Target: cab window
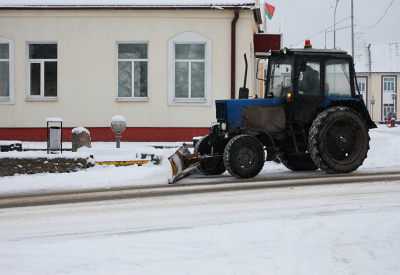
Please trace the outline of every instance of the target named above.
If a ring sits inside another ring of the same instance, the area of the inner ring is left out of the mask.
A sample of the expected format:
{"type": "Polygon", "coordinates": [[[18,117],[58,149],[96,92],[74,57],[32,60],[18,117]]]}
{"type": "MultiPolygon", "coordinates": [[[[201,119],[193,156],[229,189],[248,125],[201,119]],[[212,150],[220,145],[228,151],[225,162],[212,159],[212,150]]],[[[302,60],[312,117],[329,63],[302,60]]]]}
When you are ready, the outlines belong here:
{"type": "Polygon", "coordinates": [[[315,61],[307,61],[304,67],[300,72],[298,89],[300,95],[314,95],[318,96],[320,93],[320,63],[315,61]]]}
{"type": "Polygon", "coordinates": [[[325,96],[330,97],[347,97],[351,96],[350,75],[349,69],[349,65],[348,61],[344,60],[326,60],[325,81],[325,85],[324,89],[325,93],[325,96]]]}
{"type": "Polygon", "coordinates": [[[292,73],[292,64],[284,62],[273,62],[271,65],[271,70],[269,82],[269,92],[268,97],[281,98],[279,97],[285,96],[287,92],[291,91],[292,85],[291,77],[292,73]]]}

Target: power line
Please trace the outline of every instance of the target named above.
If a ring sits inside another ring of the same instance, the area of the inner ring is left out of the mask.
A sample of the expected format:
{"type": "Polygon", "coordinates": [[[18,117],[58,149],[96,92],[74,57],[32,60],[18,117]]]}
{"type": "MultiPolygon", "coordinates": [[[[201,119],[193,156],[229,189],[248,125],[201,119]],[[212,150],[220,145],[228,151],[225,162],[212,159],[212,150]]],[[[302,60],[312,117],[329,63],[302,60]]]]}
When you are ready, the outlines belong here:
{"type": "MultiPolygon", "coordinates": [[[[351,18],[351,16],[350,16],[346,18],[345,18],[333,25],[317,33],[316,33],[313,35],[306,38],[307,39],[311,38],[323,32],[324,32],[329,29],[342,22],[347,19],[351,18]]],[[[299,42],[293,45],[290,46],[295,46],[299,44],[304,42],[305,39],[304,39],[299,42]]]]}
{"type": "Polygon", "coordinates": [[[394,0],[392,0],[392,1],[389,5],[387,9],[385,11],[382,17],[373,25],[369,27],[365,27],[359,24],[357,20],[356,21],[359,26],[365,29],[369,29],[376,26],[385,16],[388,10],[391,6],[393,4],[394,0]]]}

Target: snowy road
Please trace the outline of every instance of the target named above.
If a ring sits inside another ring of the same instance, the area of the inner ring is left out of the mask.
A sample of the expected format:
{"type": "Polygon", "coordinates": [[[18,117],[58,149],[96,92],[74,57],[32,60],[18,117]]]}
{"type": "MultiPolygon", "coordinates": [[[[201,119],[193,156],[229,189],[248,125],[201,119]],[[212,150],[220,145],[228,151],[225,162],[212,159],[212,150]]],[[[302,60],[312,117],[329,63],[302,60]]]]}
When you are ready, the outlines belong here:
{"type": "Polygon", "coordinates": [[[342,174],[325,174],[309,172],[288,174],[284,176],[270,176],[266,178],[259,177],[245,180],[233,179],[219,179],[215,178],[210,180],[208,176],[198,175],[195,182],[187,183],[176,183],[172,185],[148,185],[112,188],[107,188],[50,192],[45,192],[33,193],[0,195],[0,208],[6,208],[61,204],[122,199],[131,199],[147,197],[172,196],[191,194],[200,194],[231,191],[253,190],[260,189],[290,187],[308,186],[313,185],[326,185],[370,182],[387,181],[400,181],[400,171],[394,171],[342,174]]]}
{"type": "Polygon", "coordinates": [[[57,273],[86,274],[331,274],[400,274],[400,187],[399,180],[375,183],[322,185],[255,190],[133,199],[71,204],[4,209],[0,209],[0,274],[53,274],[57,273]]]}

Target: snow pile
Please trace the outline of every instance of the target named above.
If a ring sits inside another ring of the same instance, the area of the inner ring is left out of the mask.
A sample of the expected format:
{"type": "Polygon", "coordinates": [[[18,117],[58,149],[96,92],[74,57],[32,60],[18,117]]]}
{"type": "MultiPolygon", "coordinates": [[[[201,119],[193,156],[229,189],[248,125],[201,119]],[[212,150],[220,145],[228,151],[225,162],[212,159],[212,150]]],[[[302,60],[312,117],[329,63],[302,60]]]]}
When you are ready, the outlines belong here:
{"type": "Polygon", "coordinates": [[[72,132],[72,133],[79,134],[83,132],[85,132],[90,135],[90,133],[86,128],[82,127],[77,127],[73,129],[72,132]]]}
{"type": "Polygon", "coordinates": [[[14,141],[10,140],[4,141],[0,140],[0,146],[5,145],[18,144],[22,144],[22,142],[20,141],[14,141]]]}
{"type": "Polygon", "coordinates": [[[58,152],[53,152],[47,155],[47,151],[25,151],[21,152],[17,151],[10,151],[8,152],[1,152],[0,154],[0,158],[21,158],[19,159],[26,158],[32,159],[35,158],[45,158],[49,159],[64,158],[76,159],[83,158],[88,158],[90,157],[90,153],[73,153],[68,151],[58,152]]]}
{"type": "MultiPolygon", "coordinates": [[[[156,165],[151,162],[142,165],[122,166],[117,167],[113,165],[95,165],[95,167],[71,173],[46,173],[30,175],[18,175],[3,177],[0,178],[0,194],[19,192],[47,190],[61,190],[76,189],[99,188],[106,188],[122,186],[163,184],[167,184],[168,180],[172,175],[172,170],[169,162],[168,157],[175,152],[176,148],[164,149],[145,148],[139,152],[154,152],[163,157],[162,165],[156,165]]],[[[70,153],[62,154],[63,157],[69,157],[73,156],[80,157],[86,156],[89,154],[94,154],[94,161],[133,160],[136,155],[137,150],[132,149],[127,152],[123,153],[123,149],[112,149],[110,148],[96,149],[96,143],[92,143],[92,148],[83,147],[78,149],[78,153],[70,153]],[[96,155],[104,151],[99,157],[96,155]]],[[[19,154],[20,156],[29,153],[29,155],[37,157],[41,155],[45,157],[49,156],[54,158],[62,156],[59,154],[56,155],[37,152],[25,152],[19,154]]],[[[17,151],[4,154],[10,156],[17,156],[17,151]]]]}

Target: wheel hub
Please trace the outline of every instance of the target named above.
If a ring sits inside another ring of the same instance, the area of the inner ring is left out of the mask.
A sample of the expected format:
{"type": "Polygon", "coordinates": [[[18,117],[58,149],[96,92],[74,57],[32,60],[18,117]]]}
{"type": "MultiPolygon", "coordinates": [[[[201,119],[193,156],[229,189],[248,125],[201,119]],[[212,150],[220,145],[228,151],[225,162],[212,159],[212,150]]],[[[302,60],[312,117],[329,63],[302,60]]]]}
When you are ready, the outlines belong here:
{"type": "Polygon", "coordinates": [[[360,136],[358,132],[354,126],[354,122],[344,120],[340,120],[331,124],[327,130],[326,135],[326,149],[329,155],[338,162],[345,163],[352,161],[358,153],[358,148],[361,141],[360,136]]]}
{"type": "Polygon", "coordinates": [[[238,164],[242,167],[250,167],[255,161],[256,157],[253,149],[248,147],[244,147],[240,149],[239,150],[237,153],[237,160],[238,164]]]}
{"type": "Polygon", "coordinates": [[[345,148],[348,144],[348,140],[347,136],[342,134],[343,135],[338,135],[337,141],[337,145],[342,148],[345,148]]]}

